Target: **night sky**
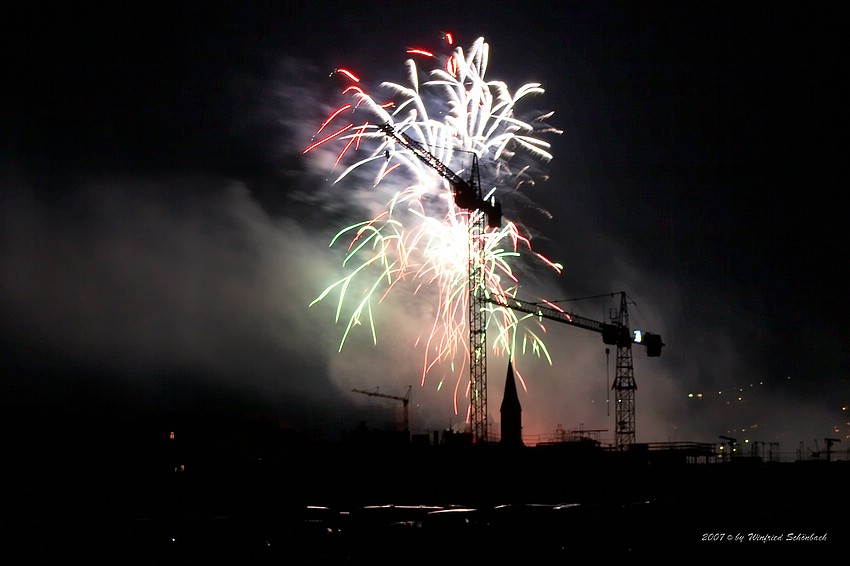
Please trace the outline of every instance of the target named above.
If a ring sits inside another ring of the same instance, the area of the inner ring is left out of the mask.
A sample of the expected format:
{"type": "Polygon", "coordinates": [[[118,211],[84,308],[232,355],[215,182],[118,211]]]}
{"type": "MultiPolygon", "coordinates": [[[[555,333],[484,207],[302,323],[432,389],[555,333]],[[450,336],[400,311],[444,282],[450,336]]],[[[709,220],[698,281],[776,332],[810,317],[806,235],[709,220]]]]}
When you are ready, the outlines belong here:
{"type": "MultiPolygon", "coordinates": [[[[300,154],[339,96],[332,69],[349,67],[371,82],[402,81],[406,48],[440,48],[442,33],[451,31],[464,48],[481,36],[491,45],[489,75],[517,87],[539,81],[546,92],[530,101],[529,111],[553,110],[553,159],[529,198],[549,213],[524,217],[538,250],[565,266],[561,275],[538,274],[534,282],[552,299],[605,296],[568,304],[580,314],[603,321],[623,290],[631,299],[631,324],[661,334],[666,345],[659,359],[634,350],[637,441],[718,441],[719,434],[780,444],[789,459],[803,442],[807,451],[828,436],[850,440],[846,264],[841,165],[843,22],[828,4],[740,2],[253,2],[36,5],[2,17],[3,81],[0,108],[0,352],[0,405],[8,422],[25,423],[176,411],[233,414],[264,418],[333,436],[366,419],[376,423],[395,420],[394,405],[350,392],[358,388],[400,395],[413,383],[413,432],[464,426],[452,409],[451,386],[438,392],[432,375],[419,387],[421,355],[413,343],[432,313],[426,297],[401,289],[381,307],[377,346],[363,329],[338,353],[341,326],[333,323],[333,304],[307,307],[324,287],[343,273],[341,249],[327,246],[336,229],[364,219],[345,184],[330,188],[330,173],[300,154]]],[[[529,389],[520,389],[525,435],[551,436],[556,427],[608,430],[602,438],[613,440],[614,410],[606,405],[614,359],[596,334],[554,323],[547,324],[553,365],[529,355],[519,362],[529,389]]],[[[496,423],[507,360],[489,357],[490,412],[496,423]]]]}

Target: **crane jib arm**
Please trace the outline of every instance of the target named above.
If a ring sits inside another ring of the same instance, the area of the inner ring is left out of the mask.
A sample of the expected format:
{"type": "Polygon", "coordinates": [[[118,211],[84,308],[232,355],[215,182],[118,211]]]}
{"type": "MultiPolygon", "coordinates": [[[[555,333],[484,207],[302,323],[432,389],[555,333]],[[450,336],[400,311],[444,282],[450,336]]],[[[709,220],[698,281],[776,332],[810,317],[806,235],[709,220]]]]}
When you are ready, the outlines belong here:
{"type": "Polygon", "coordinates": [[[487,300],[492,304],[503,307],[508,308],[536,316],[576,326],[596,332],[603,333],[603,328],[611,325],[583,317],[545,305],[534,303],[529,303],[520,300],[499,295],[491,295],[487,300]]]}
{"type": "Polygon", "coordinates": [[[601,334],[605,344],[623,347],[636,343],[647,346],[647,356],[654,357],[659,356],[663,345],[660,335],[648,333],[642,335],[640,341],[633,336],[629,328],[615,324],[610,324],[579,316],[544,304],[530,303],[513,298],[499,295],[491,295],[486,299],[489,303],[547,319],[575,326],[601,334]]]}
{"type": "Polygon", "coordinates": [[[471,189],[466,181],[465,181],[429,152],[425,148],[422,144],[413,139],[403,132],[397,131],[391,124],[388,123],[377,126],[380,130],[400,143],[408,147],[422,161],[437,171],[440,175],[448,180],[453,187],[458,186],[471,189]]]}
{"type": "MultiPolygon", "coordinates": [[[[377,125],[379,130],[408,148],[423,162],[435,170],[439,174],[448,181],[451,186],[456,205],[461,208],[469,210],[484,210],[489,216],[501,216],[501,206],[496,209],[496,205],[482,201],[471,184],[463,179],[434,156],[421,144],[403,132],[397,130],[389,123],[377,125]]],[[[492,221],[491,226],[499,222],[492,221]]]]}

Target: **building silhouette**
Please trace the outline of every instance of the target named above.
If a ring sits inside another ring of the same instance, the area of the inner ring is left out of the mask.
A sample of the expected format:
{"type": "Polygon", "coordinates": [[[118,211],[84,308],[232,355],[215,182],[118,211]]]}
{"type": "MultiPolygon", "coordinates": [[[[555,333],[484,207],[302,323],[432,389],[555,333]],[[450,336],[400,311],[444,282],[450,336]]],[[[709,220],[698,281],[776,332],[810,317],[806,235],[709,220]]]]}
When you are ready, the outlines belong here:
{"type": "Polygon", "coordinates": [[[509,360],[507,370],[504,393],[500,410],[501,416],[501,444],[508,447],[523,446],[522,435],[522,420],[521,416],[522,410],[518,397],[513,369],[511,361],[509,360]]]}

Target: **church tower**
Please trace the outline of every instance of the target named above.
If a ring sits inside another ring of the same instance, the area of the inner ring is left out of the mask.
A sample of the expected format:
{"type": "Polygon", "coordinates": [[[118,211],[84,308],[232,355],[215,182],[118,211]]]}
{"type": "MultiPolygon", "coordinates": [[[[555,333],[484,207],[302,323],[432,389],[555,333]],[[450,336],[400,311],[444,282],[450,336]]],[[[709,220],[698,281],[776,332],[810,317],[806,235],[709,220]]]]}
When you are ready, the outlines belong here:
{"type": "Polygon", "coordinates": [[[522,433],[521,406],[518,397],[513,369],[510,359],[507,368],[507,372],[503,399],[500,410],[501,416],[501,444],[504,446],[523,446],[522,433]]]}

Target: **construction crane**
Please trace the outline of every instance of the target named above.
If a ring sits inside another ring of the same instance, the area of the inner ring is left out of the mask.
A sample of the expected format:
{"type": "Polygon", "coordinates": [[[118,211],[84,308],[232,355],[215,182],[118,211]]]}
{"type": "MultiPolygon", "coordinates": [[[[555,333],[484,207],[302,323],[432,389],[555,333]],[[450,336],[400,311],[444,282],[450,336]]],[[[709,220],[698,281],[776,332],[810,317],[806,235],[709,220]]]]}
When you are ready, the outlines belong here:
{"type": "Polygon", "coordinates": [[[644,345],[650,357],[660,356],[663,343],[659,334],[630,332],[625,291],[621,295],[621,305],[611,323],[604,323],[570,314],[552,307],[501,296],[491,295],[486,287],[483,275],[484,255],[484,239],[476,236],[485,233],[485,222],[489,228],[500,228],[502,213],[501,205],[493,198],[486,200],[482,198],[477,156],[474,152],[469,182],[465,180],[430,153],[424,146],[390,123],[377,126],[379,130],[408,149],[418,158],[448,181],[458,207],[470,211],[468,302],[470,373],[470,420],[473,443],[486,443],[488,436],[486,338],[486,304],[490,303],[601,333],[604,343],[617,346],[617,369],[613,388],[617,393],[616,428],[616,445],[621,449],[635,442],[635,413],[634,404],[635,384],[631,350],[633,342],[644,345]]]}
{"type": "Polygon", "coordinates": [[[617,350],[615,379],[612,388],[616,393],[615,430],[615,442],[618,449],[623,450],[635,442],[635,392],[637,388],[635,380],[632,353],[633,344],[644,346],[648,357],[659,357],[664,344],[659,334],[630,329],[627,307],[628,300],[625,292],[620,292],[620,306],[611,317],[611,322],[607,323],[594,320],[571,313],[549,304],[531,303],[514,298],[501,295],[491,295],[485,300],[489,303],[595,332],[600,333],[605,344],[617,346],[617,350]]]}
{"type": "Polygon", "coordinates": [[[377,390],[373,391],[369,391],[358,389],[352,389],[353,392],[361,393],[370,396],[391,399],[401,401],[403,404],[403,420],[404,432],[409,432],[409,407],[408,409],[410,395],[412,386],[408,385],[407,392],[403,397],[382,393],[377,390]]]}
{"type": "Polygon", "coordinates": [[[469,181],[463,179],[430,153],[423,145],[389,123],[378,125],[379,130],[407,148],[418,158],[448,181],[453,193],[455,203],[458,207],[470,211],[468,244],[469,248],[468,265],[468,308],[470,387],[470,419],[472,439],[475,444],[487,443],[489,430],[487,406],[486,361],[487,346],[486,341],[486,303],[487,291],[483,271],[485,250],[484,245],[485,220],[488,227],[499,228],[501,224],[501,205],[493,198],[486,200],[482,198],[477,154],[472,153],[472,165],[469,181]]]}

